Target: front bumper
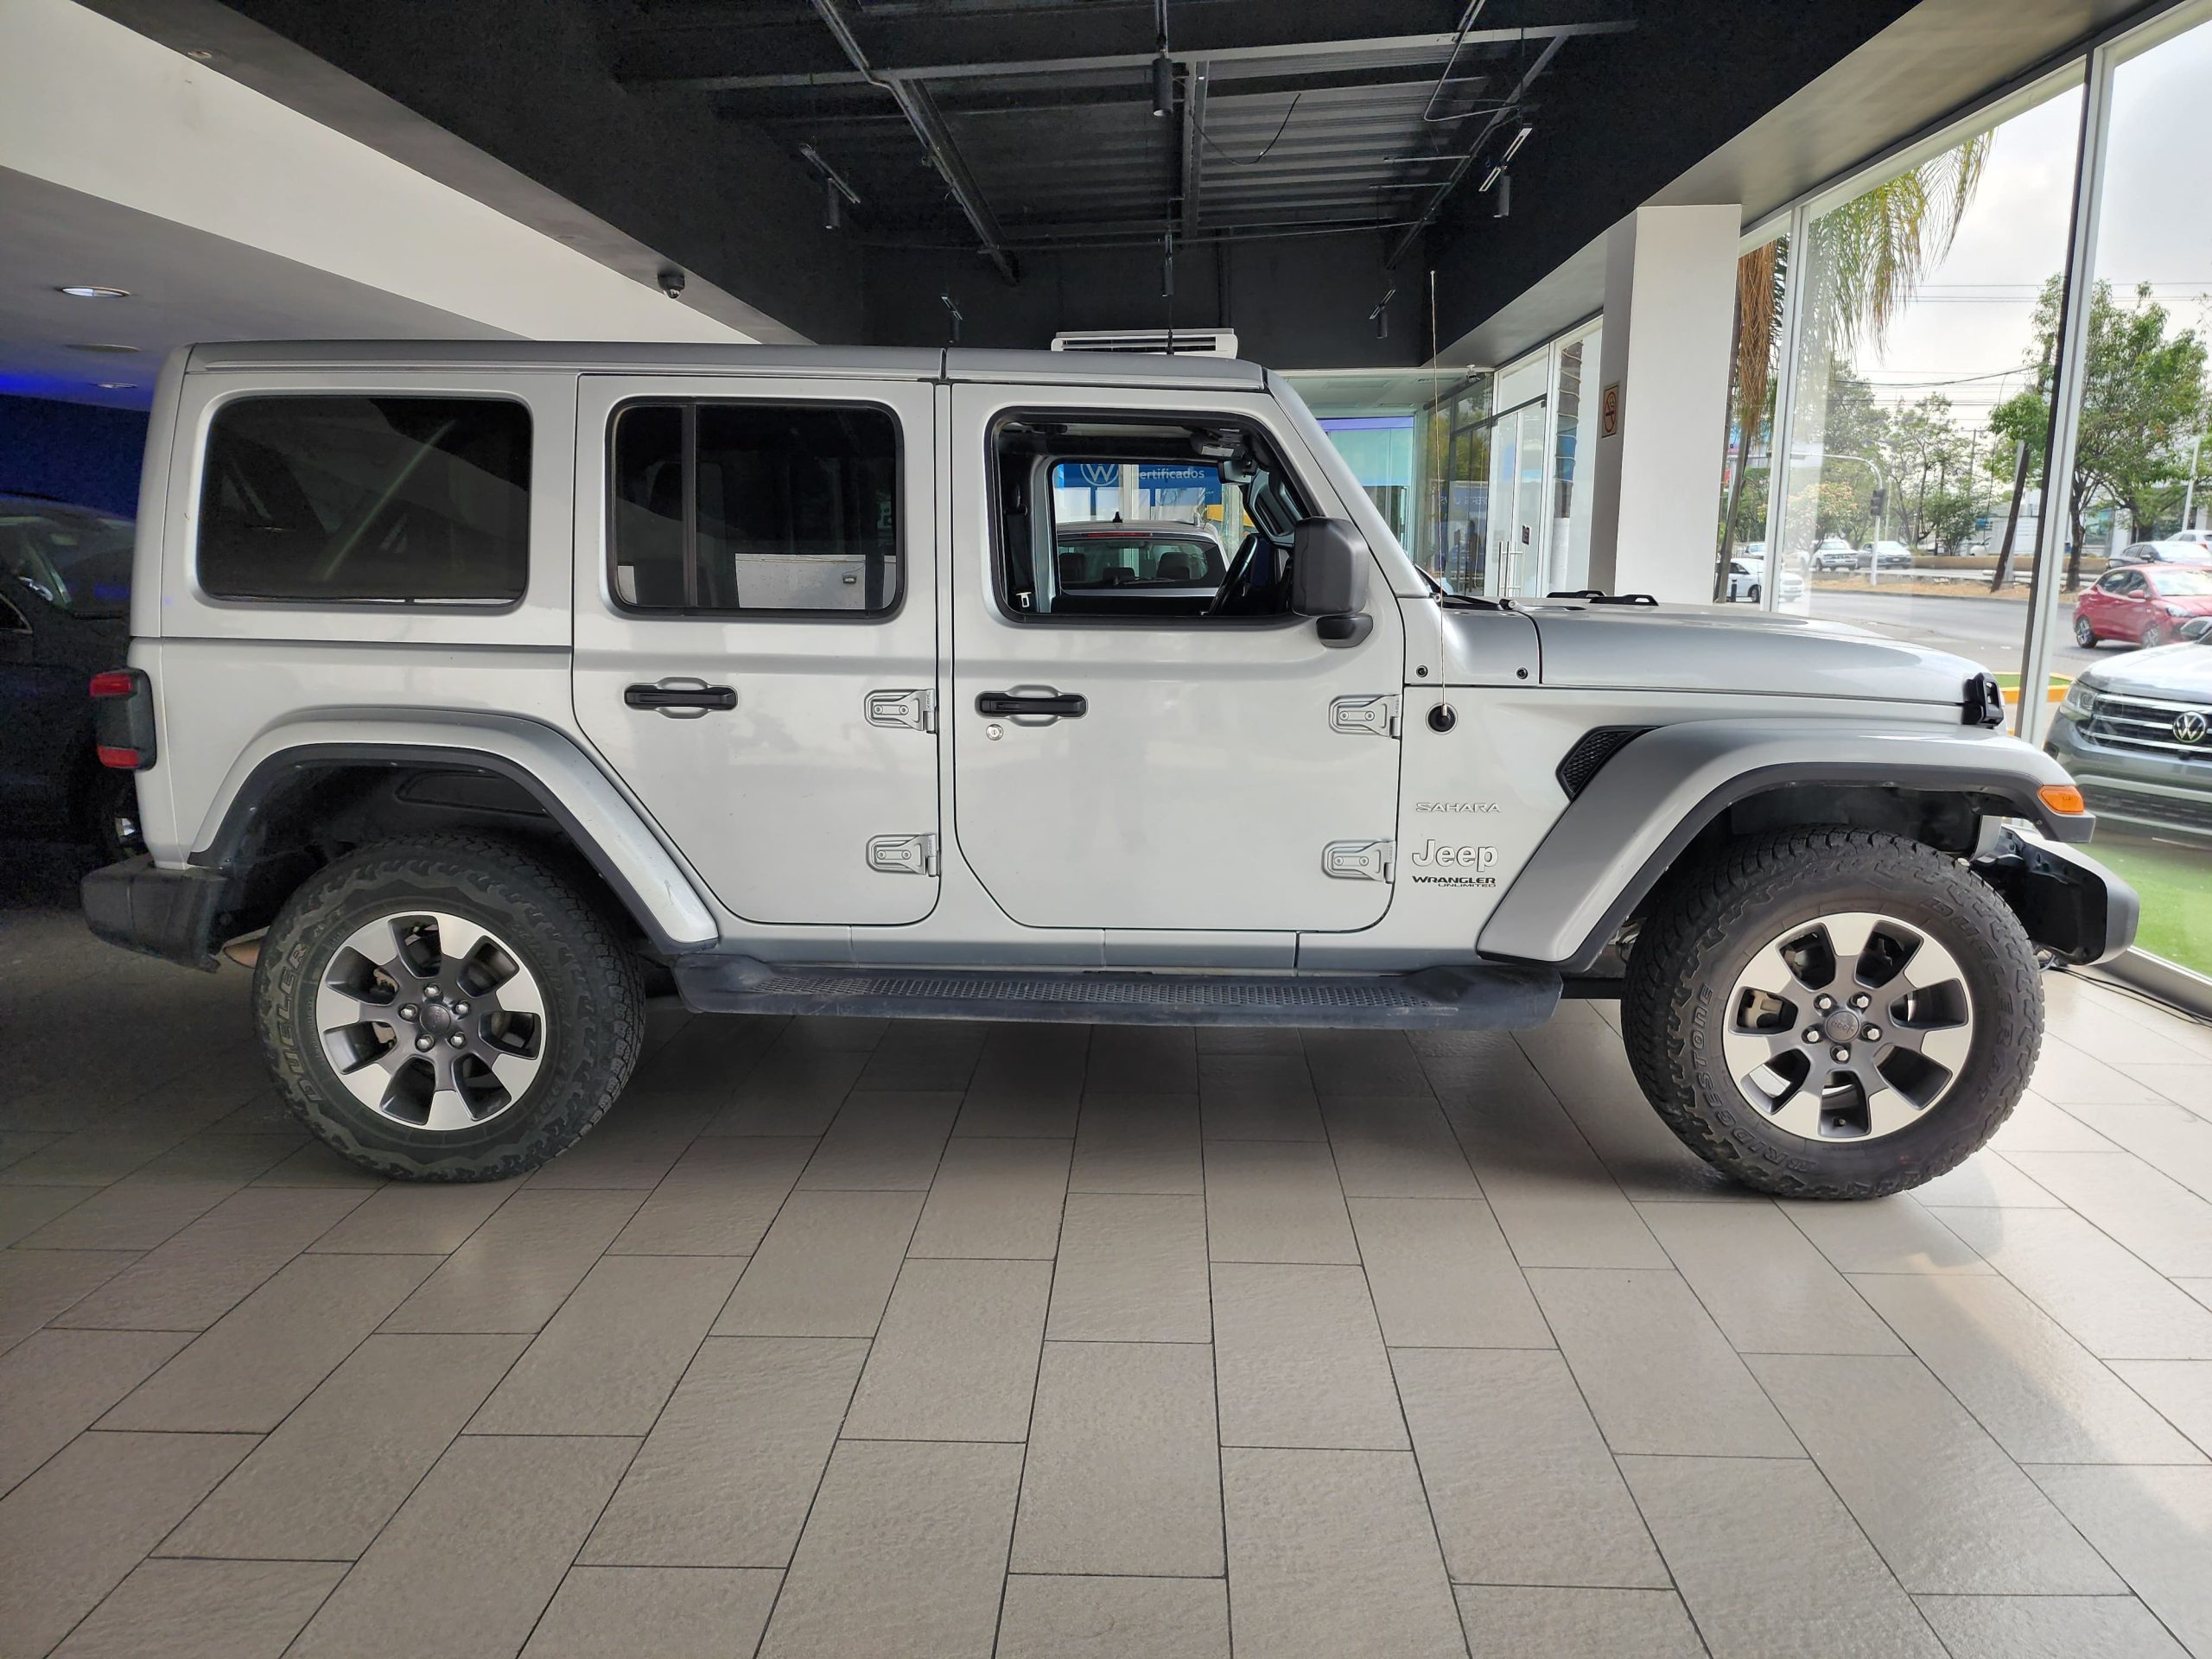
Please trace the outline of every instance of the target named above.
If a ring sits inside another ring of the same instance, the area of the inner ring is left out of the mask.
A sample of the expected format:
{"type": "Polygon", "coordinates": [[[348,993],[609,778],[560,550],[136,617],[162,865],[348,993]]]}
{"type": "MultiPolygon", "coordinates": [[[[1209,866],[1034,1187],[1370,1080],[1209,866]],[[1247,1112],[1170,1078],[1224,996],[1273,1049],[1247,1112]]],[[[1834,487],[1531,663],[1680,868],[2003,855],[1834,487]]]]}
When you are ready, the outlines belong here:
{"type": "Polygon", "coordinates": [[[2034,944],[2071,965],[2085,965],[2111,959],[2133,944],[2139,919],[2139,901],[2135,889],[2085,855],[2030,831],[2007,829],[1998,833],[1991,848],[1974,859],[1973,868],[2008,901],[2034,944]]]}
{"type": "Polygon", "coordinates": [[[208,972],[217,968],[221,923],[232,887],[228,878],[216,872],[196,868],[167,869],[157,867],[149,856],[141,855],[93,871],[82,879],[80,892],[86,924],[96,937],[123,948],[208,972]]]}

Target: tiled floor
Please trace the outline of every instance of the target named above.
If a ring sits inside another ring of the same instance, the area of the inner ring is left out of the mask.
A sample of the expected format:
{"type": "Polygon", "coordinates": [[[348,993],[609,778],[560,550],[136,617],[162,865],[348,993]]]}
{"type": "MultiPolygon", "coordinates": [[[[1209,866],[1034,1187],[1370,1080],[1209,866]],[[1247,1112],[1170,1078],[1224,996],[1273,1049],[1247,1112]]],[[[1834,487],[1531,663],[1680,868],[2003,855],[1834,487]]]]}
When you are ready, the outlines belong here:
{"type": "Polygon", "coordinates": [[[2212,1656],[2212,1033],[2074,978],[2050,982],[2054,1030],[2031,1098],[1988,1153],[1916,1195],[1858,1207],[1778,1205],[1724,1186],[1662,1130],[1631,1087],[1606,1010],[1582,1004],[1521,1039],[660,1018],[633,1093],[581,1148],[524,1183],[442,1189],[378,1185],[311,1144],[275,1108],[246,1029],[243,973],[200,977],[99,949],[60,908],[0,914],[0,1655],[417,1655],[1115,1656],[1719,1655],[2212,1656]]]}

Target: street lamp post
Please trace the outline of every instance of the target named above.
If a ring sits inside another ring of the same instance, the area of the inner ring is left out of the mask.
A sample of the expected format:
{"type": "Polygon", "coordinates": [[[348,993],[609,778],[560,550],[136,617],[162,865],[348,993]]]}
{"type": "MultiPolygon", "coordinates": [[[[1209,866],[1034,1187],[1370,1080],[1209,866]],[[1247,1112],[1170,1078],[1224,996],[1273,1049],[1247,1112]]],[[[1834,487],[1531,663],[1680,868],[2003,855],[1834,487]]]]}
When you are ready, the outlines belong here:
{"type": "Polygon", "coordinates": [[[1878,499],[1882,502],[1882,510],[1877,513],[1875,522],[1876,535],[1869,550],[1869,586],[1878,584],[1879,545],[1885,528],[1887,486],[1885,475],[1878,463],[1868,457],[1822,452],[1821,461],[1853,461],[1867,466],[1874,475],[1878,499]]]}

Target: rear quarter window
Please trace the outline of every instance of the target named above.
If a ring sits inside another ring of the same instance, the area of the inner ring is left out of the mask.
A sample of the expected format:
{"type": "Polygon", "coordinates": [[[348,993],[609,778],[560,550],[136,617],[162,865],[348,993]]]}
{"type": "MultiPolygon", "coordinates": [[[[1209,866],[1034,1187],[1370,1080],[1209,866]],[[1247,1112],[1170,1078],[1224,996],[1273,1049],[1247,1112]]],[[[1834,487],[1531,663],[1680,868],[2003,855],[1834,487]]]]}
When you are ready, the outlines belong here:
{"type": "Polygon", "coordinates": [[[316,603],[505,604],[520,599],[527,584],[531,416],[522,404],[496,398],[288,395],[241,397],[219,406],[211,425],[200,489],[197,567],[200,588],[218,599],[316,603]]]}

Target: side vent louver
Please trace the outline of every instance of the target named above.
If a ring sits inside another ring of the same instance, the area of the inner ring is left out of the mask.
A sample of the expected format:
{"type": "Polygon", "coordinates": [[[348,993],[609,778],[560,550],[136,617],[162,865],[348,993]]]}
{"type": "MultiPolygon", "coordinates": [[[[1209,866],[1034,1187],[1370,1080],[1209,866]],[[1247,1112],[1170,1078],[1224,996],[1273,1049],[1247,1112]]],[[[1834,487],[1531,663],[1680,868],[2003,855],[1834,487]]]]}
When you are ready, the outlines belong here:
{"type": "Polygon", "coordinates": [[[1599,727],[1586,733],[1572,747],[1555,769],[1555,777],[1570,800],[1577,797],[1600,770],[1623,747],[1653,728],[1639,726],[1599,727]]]}

